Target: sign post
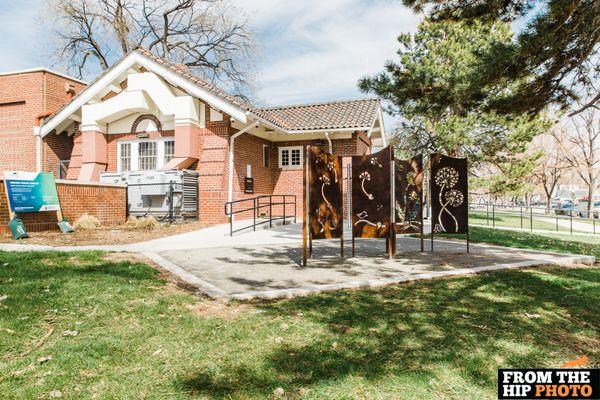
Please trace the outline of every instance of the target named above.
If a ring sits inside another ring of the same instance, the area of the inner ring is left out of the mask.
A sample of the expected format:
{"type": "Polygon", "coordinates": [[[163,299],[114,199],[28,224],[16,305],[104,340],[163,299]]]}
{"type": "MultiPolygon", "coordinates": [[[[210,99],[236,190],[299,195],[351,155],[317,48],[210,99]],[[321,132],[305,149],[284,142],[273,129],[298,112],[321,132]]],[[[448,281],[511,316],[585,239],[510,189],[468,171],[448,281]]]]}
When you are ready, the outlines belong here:
{"type": "MultiPolygon", "coordinates": [[[[11,220],[16,219],[17,214],[21,212],[33,213],[38,212],[49,212],[53,211],[57,212],[58,224],[62,231],[73,231],[69,224],[63,220],[59,199],[53,173],[12,171],[4,171],[4,177],[5,191],[9,207],[9,212],[11,220]]],[[[22,230],[25,229],[21,222],[22,230]]]]}

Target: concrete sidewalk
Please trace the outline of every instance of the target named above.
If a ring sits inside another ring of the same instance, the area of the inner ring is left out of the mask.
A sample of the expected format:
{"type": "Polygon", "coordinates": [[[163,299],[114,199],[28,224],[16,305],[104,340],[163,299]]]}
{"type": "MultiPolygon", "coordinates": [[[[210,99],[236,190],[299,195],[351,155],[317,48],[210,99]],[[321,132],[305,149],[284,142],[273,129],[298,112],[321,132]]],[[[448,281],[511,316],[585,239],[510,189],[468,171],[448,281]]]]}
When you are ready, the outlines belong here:
{"type": "MultiPolygon", "coordinates": [[[[426,243],[426,252],[421,253],[419,239],[398,237],[398,252],[394,260],[389,260],[385,254],[385,240],[357,240],[356,258],[339,258],[339,240],[314,242],[315,256],[304,269],[301,265],[301,246],[297,243],[286,245],[247,246],[242,244],[226,248],[210,248],[194,250],[156,252],[146,254],[167,269],[176,267],[176,273],[193,276],[193,281],[187,283],[198,285],[199,289],[213,297],[246,300],[256,298],[272,298],[289,297],[345,288],[373,288],[395,283],[424,279],[429,279],[488,271],[546,265],[594,264],[594,257],[533,251],[478,244],[471,244],[471,253],[467,255],[465,243],[458,241],[436,240],[434,253],[430,252],[429,242],[426,243]]],[[[349,241],[346,245],[346,255],[349,251],[349,241]]]]}
{"type": "Polygon", "coordinates": [[[172,250],[184,250],[210,248],[229,247],[238,245],[253,246],[291,244],[298,244],[302,241],[301,232],[302,227],[300,223],[284,225],[270,229],[260,229],[255,232],[251,229],[229,236],[229,224],[222,224],[199,230],[134,244],[107,246],[59,246],[55,247],[49,246],[6,243],[0,243],[0,250],[7,251],[79,251],[92,250],[122,252],[156,252],[172,250]]]}
{"type": "MultiPolygon", "coordinates": [[[[186,250],[240,246],[286,245],[291,244],[299,245],[302,241],[302,223],[298,222],[283,226],[279,225],[267,230],[265,226],[259,227],[255,233],[251,228],[237,233],[229,237],[229,224],[222,224],[194,231],[138,243],[124,245],[72,246],[49,246],[12,243],[0,243],[0,250],[5,251],[79,251],[92,250],[122,252],[156,252],[176,250],[186,250]]],[[[236,229],[244,225],[244,221],[236,223],[236,229]]],[[[429,226],[425,225],[425,233],[429,233],[429,226]]],[[[347,224],[344,231],[348,232],[347,224]]],[[[347,232],[348,240],[350,234],[347,232]]]]}

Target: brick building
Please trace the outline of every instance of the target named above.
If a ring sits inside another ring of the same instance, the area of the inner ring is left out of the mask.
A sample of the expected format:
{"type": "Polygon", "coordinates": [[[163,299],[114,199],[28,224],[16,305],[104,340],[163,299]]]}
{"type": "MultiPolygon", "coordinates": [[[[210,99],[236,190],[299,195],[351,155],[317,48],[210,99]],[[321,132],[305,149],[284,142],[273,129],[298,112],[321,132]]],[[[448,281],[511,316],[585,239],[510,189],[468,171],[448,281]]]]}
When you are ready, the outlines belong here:
{"type": "Polygon", "coordinates": [[[14,72],[0,73],[0,176],[4,170],[17,170],[34,171],[38,170],[51,171],[58,174],[59,160],[69,160],[72,148],[72,140],[68,137],[56,135],[48,137],[44,140],[34,134],[34,129],[41,119],[48,116],[66,104],[72,97],[87,85],[83,82],[43,68],[14,72]]]}
{"type": "MultiPolygon", "coordinates": [[[[184,68],[169,63],[140,48],[130,53],[85,88],[82,83],[53,73],[47,82],[63,78],[63,85],[55,83],[34,87],[35,107],[20,114],[11,109],[11,102],[20,103],[19,96],[2,96],[0,102],[0,112],[7,122],[0,126],[0,135],[4,135],[2,126],[13,126],[16,135],[27,144],[27,157],[20,157],[21,151],[7,140],[0,150],[3,169],[53,171],[57,176],[82,182],[99,181],[101,173],[152,170],[193,169],[199,172],[199,208],[201,220],[212,223],[225,222],[224,205],[227,201],[265,194],[296,194],[301,202],[304,145],[316,144],[344,156],[370,153],[372,146],[386,146],[380,103],[373,99],[355,100],[265,108],[257,108],[192,75],[184,68]],[[254,194],[244,194],[244,179],[248,175],[254,179],[254,194]],[[39,116],[40,124],[34,128],[35,116],[39,116]],[[74,93],[78,93],[69,102],[64,100],[74,93]],[[63,102],[58,101],[62,90],[63,102]]],[[[12,89],[4,88],[5,81],[0,81],[0,89],[7,94],[19,92],[20,79],[28,79],[28,75],[8,75],[12,89]]]]}

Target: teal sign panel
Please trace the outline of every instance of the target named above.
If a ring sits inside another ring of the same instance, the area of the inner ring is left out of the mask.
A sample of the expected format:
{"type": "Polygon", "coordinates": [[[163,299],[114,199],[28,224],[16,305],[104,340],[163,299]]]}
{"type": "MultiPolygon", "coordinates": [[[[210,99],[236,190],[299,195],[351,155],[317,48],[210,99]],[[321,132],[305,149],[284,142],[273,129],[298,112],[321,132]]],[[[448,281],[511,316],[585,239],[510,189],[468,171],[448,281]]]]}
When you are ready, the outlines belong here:
{"type": "Polygon", "coordinates": [[[7,194],[11,211],[16,213],[27,212],[57,211],[60,210],[59,200],[53,173],[20,172],[14,171],[5,171],[4,176],[6,184],[7,194]]]}

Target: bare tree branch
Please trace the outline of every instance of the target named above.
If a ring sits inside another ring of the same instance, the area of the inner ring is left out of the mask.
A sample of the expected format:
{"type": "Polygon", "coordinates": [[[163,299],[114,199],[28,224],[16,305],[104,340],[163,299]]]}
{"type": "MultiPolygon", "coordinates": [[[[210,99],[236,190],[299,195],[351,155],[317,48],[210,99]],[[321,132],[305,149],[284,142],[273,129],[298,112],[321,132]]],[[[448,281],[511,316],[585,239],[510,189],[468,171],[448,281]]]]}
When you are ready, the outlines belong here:
{"type": "Polygon", "coordinates": [[[568,114],[569,117],[572,117],[592,107],[598,109],[600,109],[600,108],[597,104],[600,100],[600,92],[589,101],[584,104],[584,105],[568,114]]]}
{"type": "Polygon", "coordinates": [[[46,19],[55,18],[47,24],[54,27],[52,48],[59,64],[76,73],[80,78],[108,68],[123,55],[139,46],[143,46],[153,53],[174,63],[187,65],[193,72],[215,84],[221,84],[235,93],[246,97],[251,94],[251,80],[254,67],[254,40],[243,14],[232,5],[232,0],[49,0],[43,14],[46,19]]]}
{"type": "Polygon", "coordinates": [[[566,122],[564,128],[565,136],[560,139],[561,149],[569,166],[580,178],[584,182],[588,189],[588,211],[591,211],[593,207],[593,200],[596,186],[600,178],[600,112],[594,108],[589,107],[566,122]]]}

